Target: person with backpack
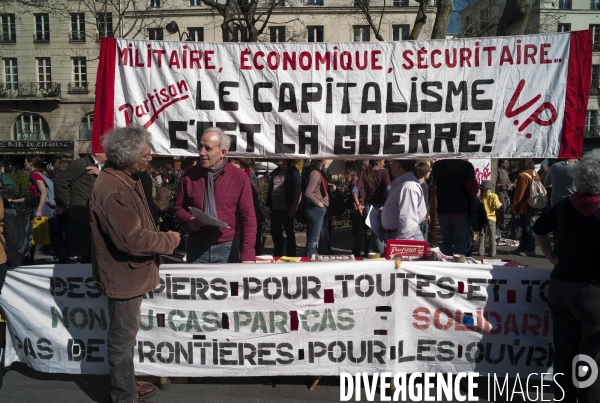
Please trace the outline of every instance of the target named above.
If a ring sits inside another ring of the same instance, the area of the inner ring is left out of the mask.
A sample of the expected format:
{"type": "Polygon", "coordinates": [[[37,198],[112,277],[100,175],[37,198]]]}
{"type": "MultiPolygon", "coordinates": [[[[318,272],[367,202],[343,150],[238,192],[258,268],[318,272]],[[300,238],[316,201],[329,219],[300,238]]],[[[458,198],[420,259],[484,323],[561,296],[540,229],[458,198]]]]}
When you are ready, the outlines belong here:
{"type": "Polygon", "coordinates": [[[535,209],[528,202],[531,196],[531,189],[534,179],[539,183],[540,179],[538,174],[535,171],[535,162],[530,158],[518,160],[518,171],[520,172],[517,178],[513,197],[512,210],[513,214],[518,215],[521,223],[522,231],[519,247],[511,251],[511,254],[517,254],[521,256],[535,256],[535,240],[533,235],[531,222],[533,215],[535,209]]]}
{"type": "MultiPolygon", "coordinates": [[[[31,193],[30,196],[10,201],[14,203],[25,203],[32,207],[33,211],[33,218],[48,217],[51,245],[54,255],[59,259],[59,263],[70,263],[69,255],[64,248],[62,244],[62,237],[56,213],[56,203],[54,193],[54,184],[41,172],[44,167],[43,160],[38,156],[30,156],[26,157],[24,167],[30,174],[30,181],[29,188],[31,193]]],[[[29,263],[33,263],[35,247],[31,247],[29,263]]]]}

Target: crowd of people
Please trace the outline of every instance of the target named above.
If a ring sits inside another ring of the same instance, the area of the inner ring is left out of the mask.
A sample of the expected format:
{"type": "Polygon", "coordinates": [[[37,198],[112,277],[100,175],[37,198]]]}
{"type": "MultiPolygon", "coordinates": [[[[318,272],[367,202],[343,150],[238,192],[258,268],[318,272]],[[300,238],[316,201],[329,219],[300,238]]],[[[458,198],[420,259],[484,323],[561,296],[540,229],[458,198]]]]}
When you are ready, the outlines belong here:
{"type": "MultiPolygon", "coordinates": [[[[82,263],[91,262],[96,285],[108,298],[110,321],[107,341],[112,401],[117,402],[143,401],[154,393],[153,386],[135,382],[132,350],[139,327],[139,311],[143,294],[154,289],[159,282],[158,269],[162,255],[171,255],[184,238],[187,263],[254,263],[261,250],[261,228],[265,218],[259,203],[256,178],[245,158],[227,158],[230,137],[217,127],[206,129],[199,142],[199,159],[181,172],[175,172],[169,163],[160,170],[151,167],[150,133],[140,127],[116,128],[103,137],[102,148],[69,164],[56,164],[53,181],[44,174],[44,164],[39,157],[27,157],[25,167],[30,176],[29,196],[8,202],[29,204],[34,218],[48,217],[52,248],[60,263],[68,263],[76,255],[82,263]],[[173,215],[184,231],[160,230],[158,225],[157,188],[175,182],[178,189],[173,201],[173,215]],[[65,238],[65,227],[70,236],[65,238]]],[[[586,346],[585,352],[599,361],[600,357],[600,332],[586,324],[579,311],[594,319],[600,295],[596,288],[600,283],[592,256],[600,244],[600,154],[592,152],[579,163],[574,160],[558,161],[536,172],[534,161],[528,158],[516,161],[500,160],[496,184],[489,180],[477,183],[473,165],[466,160],[448,159],[432,162],[400,159],[363,161],[360,172],[347,175],[348,191],[344,203],[351,211],[353,255],[384,253],[385,242],[391,239],[408,239],[435,242],[436,219],[441,233],[440,251],[445,255],[468,255],[474,248],[475,237],[479,242],[478,254],[496,255],[496,228],[503,228],[511,212],[513,222],[521,227],[519,246],[514,252],[524,256],[534,255],[536,237],[545,256],[555,265],[550,288],[550,306],[555,317],[556,369],[568,373],[575,340],[586,346]],[[536,180],[552,188],[549,206],[541,210],[531,205],[532,185],[536,180]],[[482,211],[486,220],[477,229],[472,216],[480,216],[482,211]],[[382,232],[368,231],[374,220],[379,221],[382,232]],[[574,334],[565,330],[579,326],[582,330],[574,334]],[[533,225],[533,215],[546,211],[533,225]],[[558,288],[573,290],[567,297],[558,288]],[[549,233],[553,233],[554,245],[550,243],[549,233]]],[[[277,168],[269,175],[266,200],[275,255],[297,256],[294,220],[306,223],[306,244],[302,256],[330,255],[330,239],[337,190],[324,173],[325,159],[314,160],[300,172],[290,160],[276,160],[277,168]]],[[[0,292],[6,275],[6,254],[0,246],[0,292]]],[[[2,230],[4,207],[0,202],[0,235],[2,230]]]]}

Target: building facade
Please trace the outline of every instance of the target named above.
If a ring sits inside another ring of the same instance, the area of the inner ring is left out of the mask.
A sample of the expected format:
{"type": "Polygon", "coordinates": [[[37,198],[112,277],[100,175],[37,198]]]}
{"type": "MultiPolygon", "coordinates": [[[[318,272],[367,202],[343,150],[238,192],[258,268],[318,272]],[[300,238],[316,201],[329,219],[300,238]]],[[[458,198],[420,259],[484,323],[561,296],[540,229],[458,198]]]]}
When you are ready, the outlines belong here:
{"type": "MultiPolygon", "coordinates": [[[[586,116],[586,128],[584,137],[600,137],[599,117],[600,101],[600,0],[541,0],[536,2],[530,16],[526,33],[531,34],[559,32],[566,32],[578,30],[592,30],[593,44],[589,51],[592,52],[592,70],[591,87],[586,116]]],[[[506,0],[478,0],[460,12],[461,20],[461,36],[467,37],[490,36],[495,36],[497,25],[503,10],[506,0]]]]}
{"type": "MultiPolygon", "coordinates": [[[[223,40],[222,17],[217,10],[198,0],[133,0],[127,9],[120,10],[121,3],[114,0],[37,0],[29,5],[13,0],[0,1],[0,64],[2,71],[0,78],[0,166],[5,166],[9,160],[19,167],[27,153],[42,154],[48,162],[79,157],[87,152],[91,138],[100,37],[111,36],[155,40],[186,40],[202,42],[219,42],[223,40]]],[[[326,42],[373,41],[377,40],[357,2],[365,0],[276,0],[261,0],[257,14],[272,13],[259,40],[267,42],[326,42]]],[[[368,6],[369,12],[380,28],[380,35],[387,41],[407,39],[416,17],[419,5],[413,0],[373,0],[368,6]]],[[[435,9],[431,7],[431,11],[419,39],[430,38],[435,9]]],[[[242,30],[236,31],[233,36],[244,41],[246,35],[242,30]]]]}

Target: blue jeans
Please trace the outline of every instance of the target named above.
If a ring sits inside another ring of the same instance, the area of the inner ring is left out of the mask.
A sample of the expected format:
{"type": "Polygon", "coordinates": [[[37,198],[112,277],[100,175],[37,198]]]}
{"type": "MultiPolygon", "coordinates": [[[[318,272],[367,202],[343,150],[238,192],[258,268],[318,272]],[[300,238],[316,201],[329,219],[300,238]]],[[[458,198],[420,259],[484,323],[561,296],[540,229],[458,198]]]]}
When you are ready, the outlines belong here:
{"type": "Polygon", "coordinates": [[[438,218],[442,235],[442,244],[440,245],[440,249],[443,254],[449,256],[456,254],[466,255],[467,251],[469,248],[469,242],[472,238],[472,232],[471,225],[468,214],[454,215],[438,215],[438,218]]]}
{"type": "Polygon", "coordinates": [[[532,227],[531,222],[533,215],[533,210],[527,213],[520,216],[522,230],[522,234],[519,246],[519,250],[523,251],[532,252],[535,250],[535,240],[532,231],[532,227]]]}
{"type": "Polygon", "coordinates": [[[124,300],[108,298],[108,305],[110,321],[107,339],[108,360],[109,366],[111,402],[116,403],[128,403],[133,401],[138,397],[135,381],[135,373],[133,355],[133,349],[139,328],[140,320],[140,309],[142,301],[142,296],[124,300]]]}
{"type": "Polygon", "coordinates": [[[305,256],[311,257],[313,255],[317,253],[317,245],[319,245],[319,254],[327,254],[329,234],[328,228],[324,227],[327,207],[318,207],[307,202],[306,212],[307,222],[307,238],[306,243],[305,256]]]}
{"type": "Polygon", "coordinates": [[[240,263],[240,256],[239,239],[235,239],[231,241],[213,244],[190,236],[188,239],[186,253],[186,258],[188,263],[240,263]]]}

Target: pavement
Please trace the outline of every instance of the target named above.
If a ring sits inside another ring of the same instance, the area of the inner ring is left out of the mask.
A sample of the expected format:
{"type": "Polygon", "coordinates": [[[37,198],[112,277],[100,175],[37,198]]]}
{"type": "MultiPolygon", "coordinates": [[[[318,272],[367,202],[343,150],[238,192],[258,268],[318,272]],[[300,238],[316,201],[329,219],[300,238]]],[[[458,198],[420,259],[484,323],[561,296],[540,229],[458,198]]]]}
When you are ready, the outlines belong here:
{"type": "MultiPolygon", "coordinates": [[[[313,377],[298,376],[294,377],[199,378],[190,378],[187,384],[172,384],[168,390],[159,390],[149,400],[155,403],[214,402],[257,403],[336,402],[340,401],[339,377],[323,377],[315,389],[308,390],[313,377]]],[[[109,383],[108,376],[53,374],[37,372],[20,363],[15,363],[9,368],[4,369],[4,379],[0,383],[0,403],[17,403],[42,402],[46,403],[109,402],[109,383]]],[[[545,259],[538,247],[534,257],[525,257],[509,254],[516,247],[498,246],[496,258],[514,260],[531,267],[552,269],[552,265],[545,259]]],[[[333,253],[351,253],[350,229],[335,229],[332,241],[333,253]]],[[[532,392],[530,396],[533,400],[524,399],[518,393],[510,398],[500,397],[492,401],[502,402],[539,401],[543,398],[532,392]]],[[[271,254],[273,245],[270,237],[265,237],[263,254],[271,254]]],[[[298,233],[296,237],[299,252],[303,250],[306,237],[304,233],[298,233]]],[[[484,392],[486,379],[480,379],[480,388],[482,392],[479,402],[487,402],[489,397],[484,392]]],[[[46,264],[51,257],[37,252],[35,263],[46,264]]],[[[177,252],[165,262],[180,263],[184,253],[177,252]]],[[[545,388],[544,401],[550,401],[551,397],[550,389],[545,388]]],[[[383,401],[378,392],[374,401],[383,401]]],[[[361,401],[367,401],[363,392],[361,401]]],[[[459,400],[438,400],[455,402],[459,400]]]]}

